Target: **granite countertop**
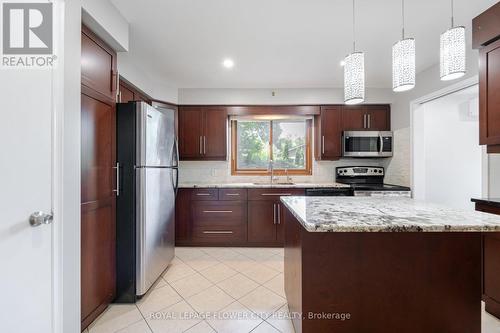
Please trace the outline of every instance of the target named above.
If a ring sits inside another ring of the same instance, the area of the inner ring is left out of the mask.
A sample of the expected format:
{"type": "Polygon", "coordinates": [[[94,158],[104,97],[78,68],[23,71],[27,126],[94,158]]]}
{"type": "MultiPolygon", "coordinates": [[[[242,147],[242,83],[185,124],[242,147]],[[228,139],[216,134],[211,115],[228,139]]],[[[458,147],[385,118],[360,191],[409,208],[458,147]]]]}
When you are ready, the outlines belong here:
{"type": "Polygon", "coordinates": [[[500,207],[500,198],[472,198],[471,200],[472,202],[484,204],[497,207],[500,207]]]}
{"type": "Polygon", "coordinates": [[[408,198],[388,197],[379,198],[369,197],[305,197],[293,196],[280,198],[307,231],[314,232],[440,232],[444,231],[463,232],[500,231],[500,216],[474,211],[462,211],[439,205],[423,202],[408,198]]]}
{"type": "Polygon", "coordinates": [[[344,184],[332,182],[318,183],[302,183],[284,184],[274,183],[271,185],[268,183],[234,183],[230,182],[210,183],[203,183],[199,182],[193,183],[187,182],[183,182],[179,184],[179,188],[272,188],[336,188],[348,188],[351,186],[344,184]]]}

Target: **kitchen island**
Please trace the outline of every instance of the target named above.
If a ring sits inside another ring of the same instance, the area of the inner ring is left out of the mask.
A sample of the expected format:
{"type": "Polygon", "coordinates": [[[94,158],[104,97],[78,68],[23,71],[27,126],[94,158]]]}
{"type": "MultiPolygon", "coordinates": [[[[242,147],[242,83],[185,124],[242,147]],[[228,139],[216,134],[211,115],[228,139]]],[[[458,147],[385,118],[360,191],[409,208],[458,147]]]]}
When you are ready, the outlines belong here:
{"type": "Polygon", "coordinates": [[[285,197],[280,199],[285,206],[285,290],[296,332],[403,332],[407,333],[436,332],[456,332],[479,333],[481,329],[481,232],[500,232],[500,217],[479,212],[459,211],[436,205],[423,203],[407,198],[306,197],[285,197]]]}

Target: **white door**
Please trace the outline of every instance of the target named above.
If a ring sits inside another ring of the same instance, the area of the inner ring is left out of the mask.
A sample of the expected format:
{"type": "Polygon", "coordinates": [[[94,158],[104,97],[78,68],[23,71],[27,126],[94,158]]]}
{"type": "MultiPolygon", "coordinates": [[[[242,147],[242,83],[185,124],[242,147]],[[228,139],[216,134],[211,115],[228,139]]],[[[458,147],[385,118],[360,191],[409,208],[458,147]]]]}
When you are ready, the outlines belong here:
{"type": "Polygon", "coordinates": [[[52,212],[52,105],[51,70],[15,69],[0,69],[0,214],[0,284],[2,288],[2,294],[0,298],[0,332],[53,332],[53,304],[52,267],[53,225],[49,224],[33,227],[29,223],[30,214],[36,211],[52,212]]]}

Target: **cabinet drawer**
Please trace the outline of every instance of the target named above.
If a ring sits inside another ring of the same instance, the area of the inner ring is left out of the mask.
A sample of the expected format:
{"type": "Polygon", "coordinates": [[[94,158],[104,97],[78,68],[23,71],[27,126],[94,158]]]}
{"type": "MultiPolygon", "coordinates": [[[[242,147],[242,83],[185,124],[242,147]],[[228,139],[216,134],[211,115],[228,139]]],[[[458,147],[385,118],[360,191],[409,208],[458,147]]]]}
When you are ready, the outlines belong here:
{"type": "Polygon", "coordinates": [[[191,200],[196,201],[201,201],[218,200],[218,189],[193,189],[191,193],[191,200]]]}
{"type": "Polygon", "coordinates": [[[246,232],[246,228],[241,226],[224,227],[216,226],[208,226],[204,227],[196,227],[193,229],[192,240],[195,242],[218,243],[222,244],[233,243],[241,243],[246,242],[247,236],[246,232]]]}
{"type": "Polygon", "coordinates": [[[211,226],[215,225],[220,226],[242,226],[245,224],[247,211],[247,206],[245,202],[232,201],[201,201],[193,203],[193,214],[192,218],[194,227],[211,226]]]}
{"type": "Polygon", "coordinates": [[[243,201],[247,200],[247,190],[245,189],[219,189],[219,200],[224,201],[243,201]]]}
{"type": "Polygon", "coordinates": [[[277,201],[282,196],[300,196],[305,195],[305,189],[289,188],[271,188],[267,189],[248,189],[248,200],[273,200],[277,201]]]}

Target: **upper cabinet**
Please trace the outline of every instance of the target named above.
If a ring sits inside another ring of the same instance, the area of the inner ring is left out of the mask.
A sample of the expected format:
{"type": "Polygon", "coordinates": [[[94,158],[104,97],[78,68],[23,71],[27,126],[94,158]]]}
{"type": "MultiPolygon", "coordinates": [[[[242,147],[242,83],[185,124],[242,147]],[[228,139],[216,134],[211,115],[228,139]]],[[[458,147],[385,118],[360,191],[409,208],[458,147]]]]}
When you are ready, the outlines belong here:
{"type": "Polygon", "coordinates": [[[480,49],[479,54],[479,108],[480,144],[487,145],[487,149],[488,153],[500,153],[500,46],[500,3],[497,3],[482,14],[473,19],[473,46],[480,49]]]}
{"type": "Polygon", "coordinates": [[[389,105],[363,105],[361,106],[343,106],[342,118],[343,120],[343,130],[347,131],[352,130],[381,131],[390,131],[390,109],[389,105]]]}
{"type": "Polygon", "coordinates": [[[322,106],[320,110],[320,114],[315,116],[314,130],[315,150],[315,156],[316,160],[336,160],[342,157],[342,135],[343,131],[391,131],[390,118],[390,105],[367,105],[355,106],[331,105],[329,106],[322,106]]]}
{"type": "Polygon", "coordinates": [[[146,95],[130,84],[127,83],[120,78],[119,87],[118,98],[118,102],[121,103],[126,103],[132,101],[143,101],[151,105],[151,99],[146,96],[146,95]]]}
{"type": "Polygon", "coordinates": [[[179,109],[179,151],[181,160],[227,160],[227,132],[228,116],[226,107],[210,106],[181,106],[179,109]]]}
{"type": "Polygon", "coordinates": [[[318,160],[334,160],[339,159],[342,155],[341,137],[342,135],[342,106],[325,106],[320,108],[320,115],[315,116],[315,158],[318,160]]]}

